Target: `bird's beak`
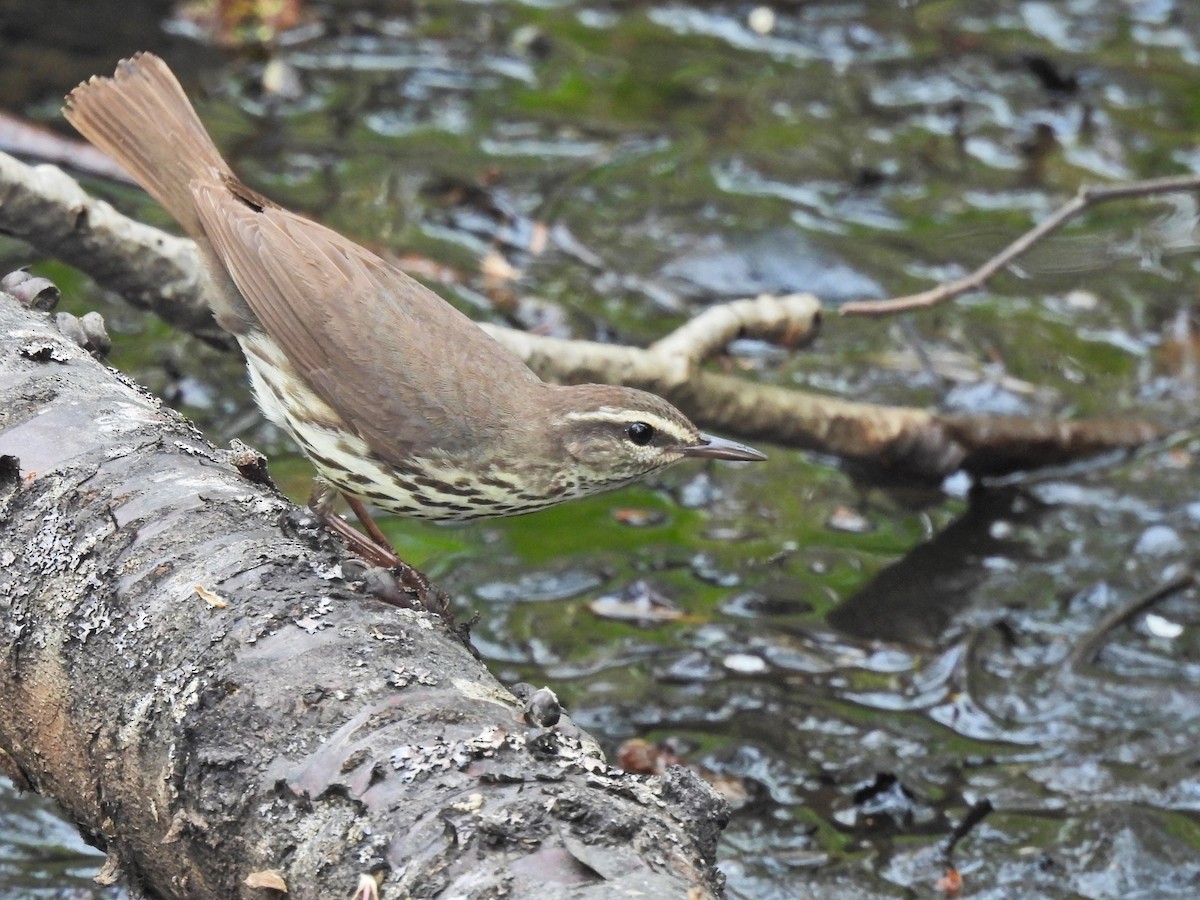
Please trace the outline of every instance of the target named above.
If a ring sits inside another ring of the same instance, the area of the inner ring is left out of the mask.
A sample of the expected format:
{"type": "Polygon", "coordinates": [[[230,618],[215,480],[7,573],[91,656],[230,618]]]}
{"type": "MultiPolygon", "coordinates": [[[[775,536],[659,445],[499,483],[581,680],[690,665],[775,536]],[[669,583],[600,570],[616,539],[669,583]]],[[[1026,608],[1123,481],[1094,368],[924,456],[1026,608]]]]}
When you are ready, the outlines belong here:
{"type": "Polygon", "coordinates": [[[693,458],[706,458],[739,461],[762,461],[768,459],[764,454],[750,447],[725,439],[708,435],[702,434],[699,442],[693,445],[680,446],[675,449],[686,457],[693,458]]]}

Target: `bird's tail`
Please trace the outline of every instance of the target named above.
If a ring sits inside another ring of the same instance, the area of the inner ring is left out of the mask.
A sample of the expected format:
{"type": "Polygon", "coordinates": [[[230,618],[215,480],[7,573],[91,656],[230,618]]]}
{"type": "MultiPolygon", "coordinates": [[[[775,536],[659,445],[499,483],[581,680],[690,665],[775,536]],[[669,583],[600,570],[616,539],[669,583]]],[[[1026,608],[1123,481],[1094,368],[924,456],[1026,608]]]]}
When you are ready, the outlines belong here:
{"type": "Polygon", "coordinates": [[[122,165],[139,184],[167,210],[193,239],[204,234],[193,204],[191,185],[198,179],[223,180],[232,174],[174,75],[163,60],[152,53],[140,53],[119,63],[113,77],[94,77],[76,87],[66,98],[63,114],[82,135],[122,165]]]}

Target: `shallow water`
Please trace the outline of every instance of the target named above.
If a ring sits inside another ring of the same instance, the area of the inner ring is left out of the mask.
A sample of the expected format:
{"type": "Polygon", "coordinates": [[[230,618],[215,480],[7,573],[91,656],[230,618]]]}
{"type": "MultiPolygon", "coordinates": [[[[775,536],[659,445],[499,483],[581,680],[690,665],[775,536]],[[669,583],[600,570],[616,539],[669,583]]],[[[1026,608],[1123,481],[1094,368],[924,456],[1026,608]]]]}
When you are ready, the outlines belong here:
{"type": "MultiPolygon", "coordinates": [[[[139,46],[162,51],[205,91],[201,111],[245,178],[274,198],[376,246],[436,261],[438,288],[474,315],[583,336],[647,343],[711,301],[767,291],[814,290],[828,302],[914,291],[981,262],[1087,182],[1199,171],[1200,11],[1184,2],[780,4],[771,15],[732,3],[497,3],[311,4],[321,32],[278,53],[301,88],[295,100],[262,101],[258,65],[203,50],[176,23],[169,38],[149,16],[102,40],[27,27],[1,32],[52,73],[0,63],[5,108],[51,121],[54,97],[139,46]],[[498,251],[522,276],[499,290],[478,273],[487,252],[498,251]],[[547,251],[529,251],[542,225],[550,231],[547,251]]],[[[941,490],[860,483],[833,462],[775,448],[767,465],[675,468],[653,484],[515,520],[450,528],[388,521],[395,542],[480,619],[475,641],[501,679],[550,684],[610,751],[632,736],[664,742],[719,782],[738,807],[721,851],[731,897],[892,897],[935,891],[946,837],[979,801],[996,808],[953,851],[970,896],[1184,896],[1200,875],[1200,792],[1194,736],[1200,732],[1200,632],[1195,591],[1180,592],[1101,637],[1094,662],[1072,657],[1106,613],[1188,566],[1200,523],[1194,437],[1188,433],[1134,457],[969,492],[956,480],[941,490]]],[[[1143,417],[1191,429],[1195,404],[1195,198],[1102,206],[1049,241],[985,292],[905,321],[829,318],[818,345],[793,356],[743,341],[729,364],[747,377],[863,400],[997,413],[1143,417]]],[[[303,499],[309,470],[250,408],[238,364],[115,305],[109,313],[117,364],[176,400],[219,443],[237,435],[271,455],[274,477],[303,499]]],[[[0,867],[0,890],[28,897],[31,881],[88,890],[78,873],[22,861],[0,867]]],[[[129,210],[164,221],[136,192],[107,188],[129,210]]],[[[69,271],[47,267],[72,294],[84,288],[69,271]]]]}

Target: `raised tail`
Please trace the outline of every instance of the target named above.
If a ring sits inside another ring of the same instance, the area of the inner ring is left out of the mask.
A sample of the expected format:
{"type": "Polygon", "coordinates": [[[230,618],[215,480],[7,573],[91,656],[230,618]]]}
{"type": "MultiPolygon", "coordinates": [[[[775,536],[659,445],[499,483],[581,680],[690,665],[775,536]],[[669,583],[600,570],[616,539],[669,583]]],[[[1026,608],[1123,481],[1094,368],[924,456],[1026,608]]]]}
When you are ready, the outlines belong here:
{"type": "Polygon", "coordinates": [[[172,215],[192,238],[202,237],[203,230],[193,204],[192,185],[197,179],[224,180],[231,173],[173,73],[162,59],[152,53],[140,53],[119,63],[112,77],[94,77],[79,85],[67,96],[63,111],[66,118],[83,136],[122,165],[139,184],[172,215]]]}

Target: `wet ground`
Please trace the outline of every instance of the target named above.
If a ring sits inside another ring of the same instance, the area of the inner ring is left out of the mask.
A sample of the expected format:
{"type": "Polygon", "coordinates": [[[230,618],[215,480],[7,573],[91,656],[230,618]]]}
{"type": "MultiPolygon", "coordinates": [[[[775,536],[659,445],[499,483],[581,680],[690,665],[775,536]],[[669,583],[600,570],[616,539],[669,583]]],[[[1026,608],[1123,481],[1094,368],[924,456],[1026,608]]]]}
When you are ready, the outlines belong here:
{"type": "MultiPolygon", "coordinates": [[[[632,737],[662,743],[713,778],[737,806],[721,854],[731,898],[893,897],[937,895],[955,828],[981,814],[949,853],[970,897],[1158,897],[1194,895],[1200,882],[1200,606],[1186,586],[1113,624],[1104,617],[1188,571],[1200,524],[1195,429],[1196,198],[1105,205],[1065,230],[985,291],[930,313],[880,321],[830,317],[818,345],[794,356],[746,341],[725,364],[747,377],[856,399],[977,412],[1150,418],[1182,432],[1135,457],[973,489],[955,478],[939,489],[863,484],[832,461],[775,448],[767,465],[676,468],[651,485],[515,520],[449,528],[388,521],[395,543],[480,618],[475,641],[501,679],[549,684],[612,752],[632,737]]],[[[1184,2],[778,4],[563,2],[311,4],[312,29],[277,54],[294,97],[263,99],[260,63],[203,48],[183,20],[95,13],[114,33],[40,24],[5,6],[0,106],[49,123],[63,90],[136,48],[157,49],[179,64],[234,165],[262,191],[363,240],[399,253],[474,316],[578,335],[647,343],[710,302],[765,291],[815,291],[828,302],[912,292],[981,262],[1086,183],[1200,171],[1200,7],[1184,2]],[[496,280],[497,257],[520,273],[496,280]]],[[[275,476],[303,499],[309,470],[250,408],[237,363],[114,305],[115,363],[175,400],[219,442],[237,435],[270,454],[275,476]]],[[[0,893],[91,896],[78,860],[61,869],[63,835],[25,806],[0,811],[0,850],[0,893]]],[[[85,308],[101,302],[68,270],[46,267],[85,308]]],[[[143,218],[165,219],[131,190],[106,192],[143,218]]]]}

